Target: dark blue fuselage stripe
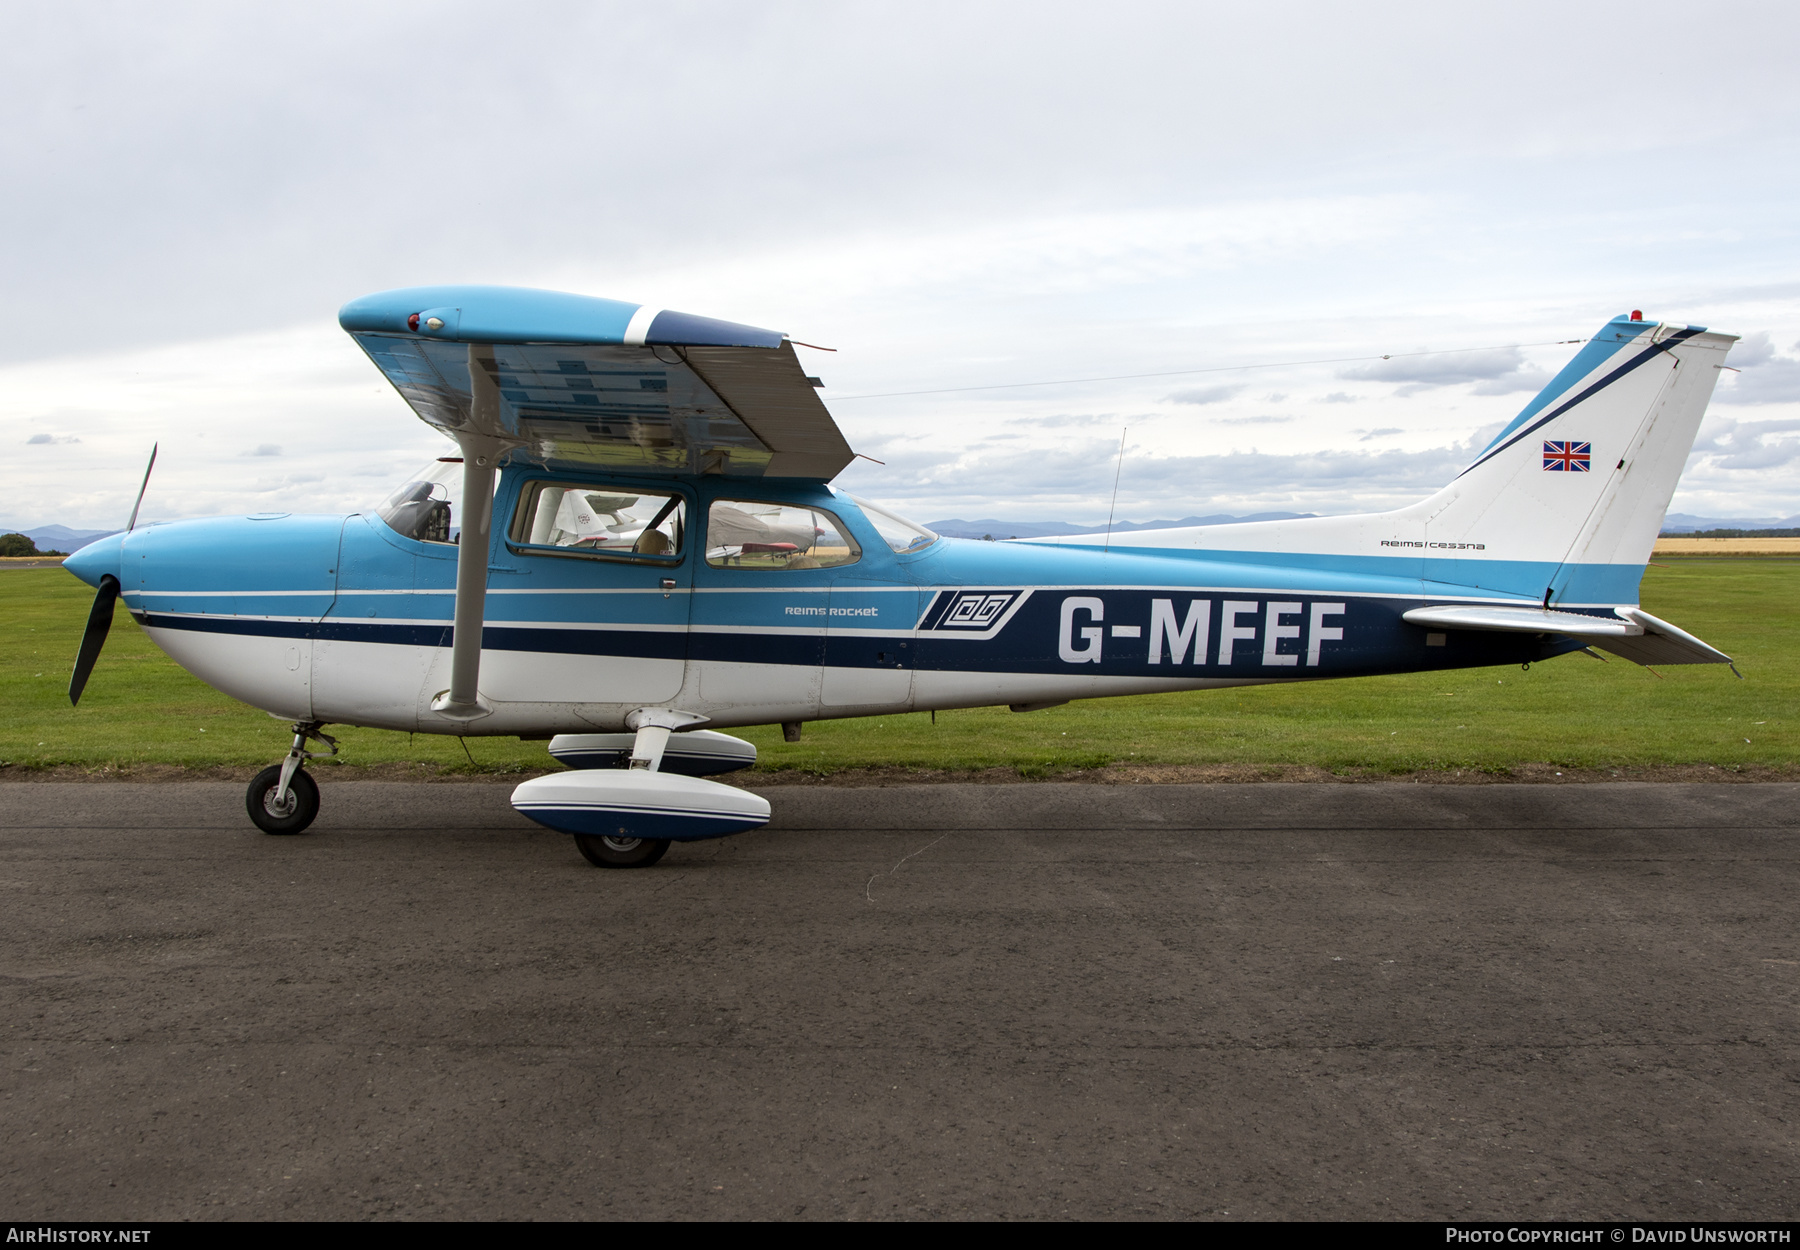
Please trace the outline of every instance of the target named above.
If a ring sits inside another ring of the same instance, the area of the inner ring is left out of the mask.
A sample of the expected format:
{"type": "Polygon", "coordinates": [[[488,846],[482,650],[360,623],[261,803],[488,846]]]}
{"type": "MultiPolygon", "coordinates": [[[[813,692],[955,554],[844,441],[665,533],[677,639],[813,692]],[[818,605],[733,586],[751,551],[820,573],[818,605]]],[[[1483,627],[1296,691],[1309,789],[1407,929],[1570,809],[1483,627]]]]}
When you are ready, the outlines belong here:
{"type": "MultiPolygon", "coordinates": [[[[1531,661],[1580,647],[1576,640],[1499,632],[1451,631],[1453,643],[1427,647],[1427,629],[1403,622],[1401,613],[1428,600],[1351,600],[1331,605],[1330,627],[1343,632],[1330,638],[1315,664],[1305,663],[1309,644],[1294,632],[1282,635],[1275,654],[1288,663],[1267,663],[1259,632],[1268,625],[1260,603],[1248,604],[1234,621],[1259,630],[1255,639],[1238,635],[1229,660],[1220,662],[1224,610],[1215,611],[1206,637],[1190,637],[1180,656],[1165,636],[1153,664],[1148,655],[1157,631],[1144,627],[1122,636],[1108,628],[1104,654],[1092,663],[1070,663],[1059,654],[1057,596],[1033,597],[995,639],[980,639],[953,631],[924,631],[910,638],[847,634],[693,633],[621,630],[487,627],[483,646],[487,651],[769,665],[796,668],[873,669],[1140,678],[1306,678],[1449,669],[1531,661]]],[[[449,625],[281,621],[251,618],[151,616],[139,617],[146,626],[218,633],[449,648],[453,636],[449,625]]],[[[1112,622],[1148,621],[1154,592],[1090,591],[1105,598],[1112,622]]],[[[1282,607],[1289,628],[1308,618],[1310,597],[1297,593],[1293,608],[1282,607]]]]}
{"type": "MultiPolygon", "coordinates": [[[[660,659],[763,663],[785,665],[885,668],[907,667],[913,649],[905,639],[840,637],[827,640],[823,634],[725,634],[670,631],[596,630],[486,626],[483,632],[483,650],[660,659]]],[[[448,624],[357,623],[327,619],[318,623],[223,616],[172,616],[150,613],[140,618],[147,627],[254,636],[444,648],[452,646],[453,630],[448,624]]]]}

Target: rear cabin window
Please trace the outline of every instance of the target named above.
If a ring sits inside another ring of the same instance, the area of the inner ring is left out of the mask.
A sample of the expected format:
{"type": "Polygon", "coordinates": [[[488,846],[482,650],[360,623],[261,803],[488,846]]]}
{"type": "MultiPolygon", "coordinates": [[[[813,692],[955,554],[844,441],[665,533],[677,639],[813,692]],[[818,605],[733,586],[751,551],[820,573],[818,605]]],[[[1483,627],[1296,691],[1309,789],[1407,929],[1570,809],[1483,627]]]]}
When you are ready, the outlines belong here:
{"type": "Polygon", "coordinates": [[[850,564],[860,559],[861,549],[836,515],[822,509],[749,500],[716,500],[708,512],[706,561],[711,567],[771,570],[797,570],[829,568],[850,564]]]}
{"type": "Polygon", "coordinates": [[[569,555],[678,558],[683,546],[686,512],[683,496],[665,492],[641,492],[557,482],[533,482],[522,495],[509,539],[516,545],[569,555]]]}

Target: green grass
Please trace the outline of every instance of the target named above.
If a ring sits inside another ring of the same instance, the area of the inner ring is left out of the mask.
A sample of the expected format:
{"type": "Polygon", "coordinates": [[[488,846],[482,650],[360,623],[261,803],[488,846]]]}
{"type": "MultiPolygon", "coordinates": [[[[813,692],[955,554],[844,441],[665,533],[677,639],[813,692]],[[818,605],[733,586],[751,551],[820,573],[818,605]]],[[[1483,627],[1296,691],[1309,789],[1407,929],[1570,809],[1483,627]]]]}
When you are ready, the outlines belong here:
{"type": "MultiPolygon", "coordinates": [[[[1644,606],[1736,656],[1744,682],[1722,666],[1670,667],[1657,676],[1617,658],[1604,665],[1579,654],[1532,666],[1102,700],[1020,715],[997,709],[913,714],[808,724],[802,742],[788,745],[773,726],[735,731],[757,743],[763,770],[895,767],[964,770],[1001,767],[1036,776],[1115,763],[1276,766],[1300,764],[1384,773],[1436,769],[1505,771],[1527,762],[1586,768],[1700,764],[1787,767],[1795,763],[1800,697],[1800,561],[1695,561],[1650,568],[1643,587],[1644,606]]],[[[59,569],[0,571],[0,761],[21,767],[238,766],[271,763],[287,749],[286,725],[207,688],[164,657],[122,610],[79,709],[67,705],[66,683],[93,592],[59,569]]],[[[507,739],[457,739],[343,728],[344,761],[359,766],[415,761],[452,770],[510,771],[545,767],[544,745],[507,739]]]]}

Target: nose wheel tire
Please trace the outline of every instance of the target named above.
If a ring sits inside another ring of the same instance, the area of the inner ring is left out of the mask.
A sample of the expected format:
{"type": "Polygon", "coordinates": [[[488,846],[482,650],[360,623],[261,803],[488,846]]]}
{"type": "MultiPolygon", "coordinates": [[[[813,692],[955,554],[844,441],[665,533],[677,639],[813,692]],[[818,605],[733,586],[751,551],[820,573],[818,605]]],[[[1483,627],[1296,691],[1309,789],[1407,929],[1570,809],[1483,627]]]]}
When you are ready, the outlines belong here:
{"type": "Polygon", "coordinates": [[[280,782],[281,765],[273,765],[258,773],[249,786],[246,797],[247,810],[251,821],[265,833],[273,835],[297,834],[307,828],[317,816],[320,804],[319,791],[312,777],[303,769],[296,769],[290,781],[285,802],[276,803],[275,794],[280,782]]]}
{"type": "Polygon", "coordinates": [[[583,856],[594,866],[604,868],[636,868],[649,867],[661,859],[670,845],[670,840],[576,834],[574,839],[583,856]]]}

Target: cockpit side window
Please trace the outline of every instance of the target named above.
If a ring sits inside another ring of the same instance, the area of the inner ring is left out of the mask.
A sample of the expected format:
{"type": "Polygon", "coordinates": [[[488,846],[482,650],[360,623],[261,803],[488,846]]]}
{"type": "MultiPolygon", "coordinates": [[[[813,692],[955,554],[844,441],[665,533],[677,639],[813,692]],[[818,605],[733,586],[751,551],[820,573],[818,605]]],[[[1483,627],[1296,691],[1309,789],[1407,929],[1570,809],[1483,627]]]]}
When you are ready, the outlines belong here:
{"type": "Polygon", "coordinates": [[[821,509],[762,501],[720,499],[710,505],[706,543],[707,565],[718,568],[788,571],[828,568],[851,564],[861,559],[861,548],[836,515],[821,509]]]}
{"type": "Polygon", "coordinates": [[[683,496],[670,492],[634,490],[569,482],[535,481],[525,485],[508,538],[514,545],[567,555],[675,560],[681,556],[685,536],[686,506],[683,496]]]}
{"type": "Polygon", "coordinates": [[[423,542],[452,543],[457,538],[462,486],[462,462],[460,458],[445,458],[429,464],[378,506],[376,512],[387,525],[403,537],[423,542]]]}

